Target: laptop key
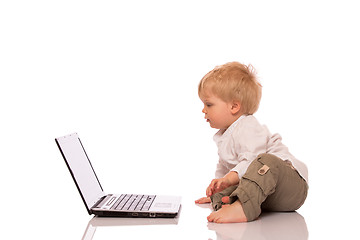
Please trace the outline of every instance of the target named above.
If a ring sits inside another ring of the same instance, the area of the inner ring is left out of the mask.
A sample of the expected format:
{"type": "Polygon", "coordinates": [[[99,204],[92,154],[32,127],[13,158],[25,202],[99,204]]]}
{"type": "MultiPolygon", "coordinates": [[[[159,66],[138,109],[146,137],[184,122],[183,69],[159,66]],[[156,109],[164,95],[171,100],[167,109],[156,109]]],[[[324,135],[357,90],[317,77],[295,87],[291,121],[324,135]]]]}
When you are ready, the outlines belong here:
{"type": "Polygon", "coordinates": [[[123,194],[122,194],[113,205],[111,208],[112,209],[117,209],[117,207],[120,203],[122,199],[123,199],[125,195],[123,194]]]}
{"type": "Polygon", "coordinates": [[[129,199],[123,208],[123,210],[129,210],[132,205],[137,197],[137,195],[131,195],[129,199]]]}
{"type": "Polygon", "coordinates": [[[146,200],[146,202],[145,202],[143,207],[142,210],[145,211],[149,210],[154,200],[155,196],[153,195],[149,195],[146,200]]]}
{"type": "Polygon", "coordinates": [[[143,207],[143,205],[144,205],[146,201],[148,196],[147,195],[143,195],[137,205],[135,209],[135,211],[141,211],[143,207]]]}
{"type": "Polygon", "coordinates": [[[132,195],[125,194],[125,195],[120,202],[116,207],[117,210],[123,210],[123,209],[125,205],[128,201],[131,196],[132,195]]]}
{"type": "Polygon", "coordinates": [[[127,209],[133,211],[134,209],[135,211],[135,209],[139,203],[142,197],[142,195],[136,195],[136,196],[130,207],[127,209]]]}

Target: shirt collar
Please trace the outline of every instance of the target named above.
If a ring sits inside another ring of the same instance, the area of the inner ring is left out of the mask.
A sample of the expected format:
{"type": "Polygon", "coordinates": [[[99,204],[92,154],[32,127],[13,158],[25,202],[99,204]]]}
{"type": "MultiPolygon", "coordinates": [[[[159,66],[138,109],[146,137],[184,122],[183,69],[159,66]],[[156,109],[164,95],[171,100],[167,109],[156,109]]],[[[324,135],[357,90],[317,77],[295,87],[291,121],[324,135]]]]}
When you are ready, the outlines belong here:
{"type": "Polygon", "coordinates": [[[234,129],[238,124],[241,120],[242,119],[246,117],[248,115],[241,115],[239,118],[226,129],[221,129],[215,134],[213,138],[216,143],[220,141],[227,136],[232,133],[234,129]]]}

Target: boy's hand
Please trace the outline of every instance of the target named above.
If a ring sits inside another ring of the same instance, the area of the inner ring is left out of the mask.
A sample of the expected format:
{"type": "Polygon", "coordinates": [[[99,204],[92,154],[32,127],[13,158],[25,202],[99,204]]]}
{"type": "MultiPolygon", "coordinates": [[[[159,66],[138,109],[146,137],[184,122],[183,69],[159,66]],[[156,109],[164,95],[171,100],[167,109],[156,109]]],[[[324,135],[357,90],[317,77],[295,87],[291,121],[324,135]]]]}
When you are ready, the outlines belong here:
{"type": "Polygon", "coordinates": [[[220,192],[230,186],[231,186],[229,181],[225,178],[222,178],[218,179],[213,179],[209,186],[208,187],[206,191],[206,196],[209,197],[214,194],[218,192],[220,192]]]}
{"type": "Polygon", "coordinates": [[[222,178],[218,179],[213,179],[206,191],[207,198],[214,194],[218,192],[220,192],[229,187],[235,185],[239,183],[239,178],[237,173],[235,172],[230,172],[222,178]]]}

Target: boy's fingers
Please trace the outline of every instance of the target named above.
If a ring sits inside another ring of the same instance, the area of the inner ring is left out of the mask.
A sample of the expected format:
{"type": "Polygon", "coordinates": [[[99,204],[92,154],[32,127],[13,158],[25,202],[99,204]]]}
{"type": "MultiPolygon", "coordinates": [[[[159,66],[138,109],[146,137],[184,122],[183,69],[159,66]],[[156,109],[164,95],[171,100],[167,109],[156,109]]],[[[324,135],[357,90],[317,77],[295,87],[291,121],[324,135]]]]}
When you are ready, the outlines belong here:
{"type": "Polygon", "coordinates": [[[216,190],[219,191],[222,187],[223,183],[222,185],[222,182],[218,182],[216,185],[216,190]]]}
{"type": "Polygon", "coordinates": [[[209,187],[206,193],[207,198],[208,197],[212,195],[212,191],[209,187]]]}
{"type": "Polygon", "coordinates": [[[206,194],[207,197],[210,196],[210,189],[208,188],[207,187],[206,194]]]}
{"type": "Polygon", "coordinates": [[[216,183],[215,178],[210,184],[207,189],[206,194],[208,197],[212,195],[213,193],[214,186],[216,183]]]}

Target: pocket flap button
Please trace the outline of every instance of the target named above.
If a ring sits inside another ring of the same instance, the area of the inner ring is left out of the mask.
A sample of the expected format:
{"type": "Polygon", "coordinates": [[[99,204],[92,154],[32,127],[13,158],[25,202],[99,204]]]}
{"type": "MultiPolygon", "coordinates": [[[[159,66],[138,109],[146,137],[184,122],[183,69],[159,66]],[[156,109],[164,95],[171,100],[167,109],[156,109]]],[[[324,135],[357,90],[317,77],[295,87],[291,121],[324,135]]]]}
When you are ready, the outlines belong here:
{"type": "Polygon", "coordinates": [[[270,168],[266,165],[262,165],[264,166],[258,170],[258,174],[262,175],[266,174],[269,169],[270,168]]]}

